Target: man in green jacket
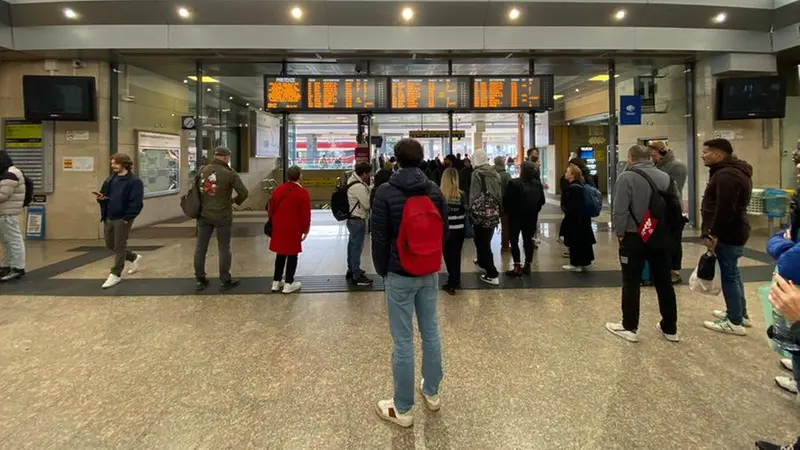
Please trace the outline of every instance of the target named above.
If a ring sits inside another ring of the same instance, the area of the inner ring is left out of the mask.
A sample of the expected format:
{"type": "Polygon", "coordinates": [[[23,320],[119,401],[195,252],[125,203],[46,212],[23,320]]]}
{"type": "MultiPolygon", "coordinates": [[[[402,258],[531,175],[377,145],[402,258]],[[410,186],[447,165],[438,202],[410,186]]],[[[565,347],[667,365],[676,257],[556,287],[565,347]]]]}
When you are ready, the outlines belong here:
{"type": "MultiPolygon", "coordinates": [[[[505,167],[506,159],[502,156],[498,156],[494,158],[494,168],[500,177],[500,184],[502,195],[501,200],[505,195],[505,191],[508,184],[512,179],[511,175],[507,172],[505,167]]],[[[508,252],[509,249],[508,215],[506,211],[501,211],[501,252],[508,252]]],[[[500,203],[502,207],[502,199],[500,203]]]]}
{"type": "Polygon", "coordinates": [[[201,168],[198,182],[201,198],[201,215],[197,221],[198,236],[194,259],[196,282],[197,291],[201,291],[207,288],[209,284],[205,270],[205,264],[208,247],[212,235],[216,229],[219,252],[219,262],[221,286],[224,291],[238,285],[240,281],[231,279],[230,269],[232,257],[230,248],[233,217],[233,204],[241,205],[248,196],[248,190],[237,173],[229,165],[231,152],[228,148],[221,146],[214,149],[211,163],[201,168]],[[232,198],[235,191],[236,197],[232,198]]]}

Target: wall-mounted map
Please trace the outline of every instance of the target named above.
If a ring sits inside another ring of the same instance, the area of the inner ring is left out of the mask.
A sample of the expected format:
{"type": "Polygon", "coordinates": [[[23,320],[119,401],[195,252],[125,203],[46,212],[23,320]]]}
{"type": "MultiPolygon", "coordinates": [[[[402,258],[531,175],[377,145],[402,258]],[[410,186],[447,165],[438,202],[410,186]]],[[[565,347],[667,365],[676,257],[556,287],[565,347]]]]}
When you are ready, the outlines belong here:
{"type": "Polygon", "coordinates": [[[180,185],[181,140],[179,135],[142,131],[137,131],[137,163],[135,170],[144,185],[145,197],[151,197],[179,193],[180,185]]]}

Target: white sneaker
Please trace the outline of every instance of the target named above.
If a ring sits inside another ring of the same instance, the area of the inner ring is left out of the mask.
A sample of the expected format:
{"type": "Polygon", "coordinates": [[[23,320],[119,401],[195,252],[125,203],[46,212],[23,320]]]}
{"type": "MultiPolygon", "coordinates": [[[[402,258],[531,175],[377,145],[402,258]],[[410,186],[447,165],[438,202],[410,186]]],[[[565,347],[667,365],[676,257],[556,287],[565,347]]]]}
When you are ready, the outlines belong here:
{"type": "Polygon", "coordinates": [[[661,327],[660,322],[658,322],[656,327],[658,331],[662,333],[666,340],[676,343],[679,342],[679,337],[676,332],[676,334],[667,334],[663,332],[661,327]]]}
{"type": "Polygon", "coordinates": [[[282,293],[287,294],[293,293],[299,291],[302,287],[302,283],[297,281],[294,281],[296,282],[284,284],[282,293]]]}
{"type": "Polygon", "coordinates": [[[638,342],[638,337],[636,332],[629,331],[625,329],[621,323],[606,323],[606,329],[613,334],[626,340],[630,342],[638,342]]]}
{"type": "Polygon", "coordinates": [[[122,281],[122,278],[113,274],[109,274],[108,278],[107,279],[102,286],[102,289],[107,289],[117,285],[122,281]]]}
{"type": "Polygon", "coordinates": [[[790,377],[782,376],[776,376],[775,379],[776,384],[783,389],[793,394],[798,394],[797,383],[794,378],[790,377]]]}
{"type": "Polygon", "coordinates": [[[496,286],[500,285],[499,277],[491,278],[484,274],[483,274],[479,276],[480,280],[488,284],[496,286]]]}
{"type": "Polygon", "coordinates": [[[399,413],[395,408],[393,399],[389,400],[382,400],[377,403],[377,412],[380,417],[385,420],[396,424],[405,428],[409,427],[413,425],[413,415],[410,409],[405,413],[399,413]]]}
{"type": "Polygon", "coordinates": [[[284,281],[274,281],[272,282],[271,291],[274,293],[279,292],[283,289],[284,285],[284,281]]]}
{"type": "Polygon", "coordinates": [[[562,269],[566,271],[580,273],[580,272],[584,272],[586,271],[586,267],[582,266],[574,266],[567,264],[569,265],[564,265],[563,264],[562,269]]]}
{"type": "Polygon", "coordinates": [[[740,325],[734,325],[726,318],[722,319],[718,319],[717,321],[704,321],[704,327],[713,331],[740,336],[746,336],[747,333],[744,327],[740,325]]]}
{"type": "Polygon", "coordinates": [[[783,367],[788,370],[793,372],[793,360],[790,358],[782,358],[780,361],[783,367]]]}
{"type": "Polygon", "coordinates": [[[422,395],[425,404],[427,408],[431,411],[436,411],[440,410],[441,406],[441,399],[438,393],[436,395],[430,396],[426,395],[423,390],[424,384],[424,378],[420,384],[420,392],[422,395]]]}
{"type": "Polygon", "coordinates": [[[140,263],[143,255],[137,254],[136,259],[130,263],[130,266],[127,272],[129,274],[134,274],[138,272],[140,263]]]}
{"type": "MultiPolygon", "coordinates": [[[[728,314],[724,311],[718,310],[714,310],[712,313],[713,316],[718,319],[726,319],[728,314]]],[[[750,319],[748,318],[743,318],[742,326],[748,328],[752,327],[752,323],[750,319]]]]}

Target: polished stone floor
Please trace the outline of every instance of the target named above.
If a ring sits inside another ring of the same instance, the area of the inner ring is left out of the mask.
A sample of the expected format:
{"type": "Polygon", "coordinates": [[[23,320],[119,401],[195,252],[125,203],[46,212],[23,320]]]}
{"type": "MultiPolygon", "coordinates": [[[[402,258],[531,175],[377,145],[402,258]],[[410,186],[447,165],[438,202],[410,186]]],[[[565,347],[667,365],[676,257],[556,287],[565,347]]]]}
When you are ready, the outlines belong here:
{"type": "MultiPolygon", "coordinates": [[[[377,291],[265,295],[272,262],[264,237],[244,232],[234,239],[234,272],[247,280],[241,291],[197,296],[180,290],[191,286],[192,226],[179,222],[154,227],[182,230],[169,236],[146,228],[131,242],[145,255],[143,270],[109,292],[98,289],[111,263],[100,242],[29,242],[30,277],[23,283],[0,285],[0,449],[139,449],[252,448],[281,449],[749,449],[758,437],[786,441],[800,433],[800,407],[774,385],[773,376],[783,374],[776,356],[767,345],[757,288],[770,278],[768,260],[762,252],[764,237],[754,237],[743,265],[754,326],[747,337],[717,335],[701,327],[712,309],[722,307],[722,300],[696,296],[684,285],[678,287],[681,343],[668,343],[655,330],[658,314],[654,291],[643,289],[641,343],[629,344],[609,334],[602,325],[619,317],[618,264],[606,224],[598,224],[597,261],[591,274],[561,273],[562,249],[556,242],[557,218],[546,216],[541,227],[542,244],[535,258],[539,276],[524,289],[478,287],[438,299],[445,368],[442,412],[435,414],[416,407],[414,429],[403,430],[382,422],[374,413],[374,401],[391,395],[390,341],[383,295],[377,291]]],[[[343,273],[346,232],[320,212],[300,261],[300,278],[326,277],[335,285],[343,273]]],[[[683,266],[689,270],[703,250],[687,235],[683,266]]],[[[465,272],[471,272],[472,244],[467,242],[464,253],[465,272]]],[[[238,221],[264,225],[256,214],[243,214],[238,221]]],[[[496,251],[497,264],[508,265],[508,255],[496,251]]],[[[217,268],[213,251],[209,256],[209,272],[217,268]]],[[[365,269],[372,269],[365,249],[365,269]]]]}

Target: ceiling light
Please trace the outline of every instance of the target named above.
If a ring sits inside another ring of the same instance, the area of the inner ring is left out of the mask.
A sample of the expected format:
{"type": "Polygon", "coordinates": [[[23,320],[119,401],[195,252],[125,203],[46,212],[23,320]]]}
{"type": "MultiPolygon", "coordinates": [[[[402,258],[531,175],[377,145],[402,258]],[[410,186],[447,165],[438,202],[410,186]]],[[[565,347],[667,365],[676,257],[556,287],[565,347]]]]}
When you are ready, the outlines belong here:
{"type": "Polygon", "coordinates": [[[301,19],[303,15],[303,11],[302,9],[298,7],[295,7],[291,9],[291,14],[294,19],[301,19]]]}
{"type": "Polygon", "coordinates": [[[78,15],[73,9],[69,8],[64,8],[63,11],[65,17],[69,19],[77,19],[78,15]]]}
{"type": "Polygon", "coordinates": [[[512,20],[516,20],[520,15],[520,11],[516,8],[512,8],[509,13],[509,18],[512,20]]]}
{"type": "Polygon", "coordinates": [[[251,106],[250,105],[249,101],[248,104],[247,102],[245,106],[247,107],[251,106]]]}
{"type": "Polygon", "coordinates": [[[625,18],[627,13],[626,10],[622,9],[616,12],[614,16],[616,20],[621,20],[625,18]]]}
{"type": "Polygon", "coordinates": [[[407,7],[402,10],[402,16],[404,20],[408,21],[412,19],[414,15],[414,13],[412,9],[407,7]]]}
{"type": "Polygon", "coordinates": [[[229,100],[233,100],[234,98],[235,97],[231,96],[230,95],[229,100]]]}
{"type": "Polygon", "coordinates": [[[554,100],[558,100],[564,97],[564,95],[560,94],[555,94],[553,97],[554,100]]]}
{"type": "Polygon", "coordinates": [[[190,17],[191,13],[190,12],[187,8],[183,7],[179,7],[177,11],[179,16],[182,18],[186,19],[190,17]]]}
{"type": "Polygon", "coordinates": [[[183,82],[185,84],[187,84],[189,80],[188,79],[184,79],[183,82]]]}
{"type": "MultiPolygon", "coordinates": [[[[203,76],[202,79],[203,83],[217,83],[220,82],[216,79],[212,77],[208,76],[203,76]]],[[[187,77],[191,80],[193,81],[197,81],[197,77],[192,75],[187,77]]]]}
{"type": "Polygon", "coordinates": [[[341,116],[340,117],[336,117],[337,120],[346,120],[349,118],[341,116]]]}
{"type": "Polygon", "coordinates": [[[211,92],[213,90],[211,88],[207,88],[207,92],[211,92]]]}
{"type": "MultiPolygon", "coordinates": [[[[609,77],[610,78],[608,74],[599,74],[589,79],[589,81],[596,81],[605,82],[609,81],[609,77]]],[[[614,78],[618,78],[620,76],[615,74],[614,78]]]]}
{"type": "Polygon", "coordinates": [[[725,22],[727,18],[727,14],[723,12],[722,12],[718,14],[713,18],[713,20],[714,22],[719,24],[725,22]]]}
{"type": "Polygon", "coordinates": [[[580,92],[579,88],[577,88],[576,87],[575,92],[580,92]]]}

